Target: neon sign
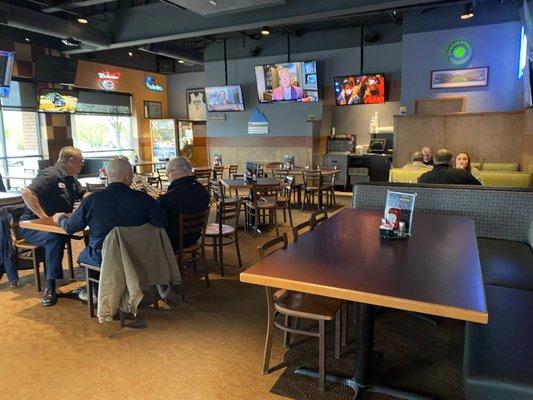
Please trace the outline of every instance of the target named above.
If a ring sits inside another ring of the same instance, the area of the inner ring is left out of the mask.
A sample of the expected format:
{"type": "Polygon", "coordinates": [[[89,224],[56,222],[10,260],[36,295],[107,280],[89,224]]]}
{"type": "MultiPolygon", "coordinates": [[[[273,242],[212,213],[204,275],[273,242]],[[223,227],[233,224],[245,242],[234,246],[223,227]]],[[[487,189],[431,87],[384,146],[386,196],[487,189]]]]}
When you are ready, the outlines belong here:
{"type": "Polygon", "coordinates": [[[448,46],[446,52],[449,62],[453,65],[462,65],[467,63],[472,57],[472,48],[470,44],[464,39],[452,41],[448,46]]]}
{"type": "Polygon", "coordinates": [[[156,84],[155,79],[155,78],[149,75],[148,75],[145,80],[145,84],[148,89],[154,91],[163,91],[163,87],[160,85],[156,84]]]}
{"type": "Polygon", "coordinates": [[[117,83],[121,76],[121,72],[111,72],[107,70],[103,71],[101,71],[97,73],[100,84],[106,91],[109,90],[114,90],[117,83]]]}

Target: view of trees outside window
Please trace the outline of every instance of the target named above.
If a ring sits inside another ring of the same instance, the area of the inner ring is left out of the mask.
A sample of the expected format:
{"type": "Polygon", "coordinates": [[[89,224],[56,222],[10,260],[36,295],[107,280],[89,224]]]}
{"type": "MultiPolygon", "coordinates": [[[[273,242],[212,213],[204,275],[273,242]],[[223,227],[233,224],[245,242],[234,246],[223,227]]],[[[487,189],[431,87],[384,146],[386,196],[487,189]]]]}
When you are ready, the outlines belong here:
{"type": "Polygon", "coordinates": [[[35,174],[38,169],[37,160],[41,158],[40,140],[38,126],[37,113],[32,111],[27,111],[2,109],[3,133],[2,137],[5,145],[5,153],[3,145],[0,155],[2,158],[2,172],[12,176],[22,176],[35,174]]]}
{"type": "Polygon", "coordinates": [[[124,155],[132,160],[134,151],[133,140],[133,136],[130,116],[110,115],[85,115],[77,114],[73,116],[73,133],[74,145],[82,150],[85,157],[94,157],[116,155],[124,155]]]}

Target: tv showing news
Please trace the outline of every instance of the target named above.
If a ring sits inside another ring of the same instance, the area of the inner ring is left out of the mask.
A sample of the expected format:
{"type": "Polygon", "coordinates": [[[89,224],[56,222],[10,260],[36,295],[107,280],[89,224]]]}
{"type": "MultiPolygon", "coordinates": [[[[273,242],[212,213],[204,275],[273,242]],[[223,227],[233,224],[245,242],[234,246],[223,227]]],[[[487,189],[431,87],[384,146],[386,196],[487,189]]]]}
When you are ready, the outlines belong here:
{"type": "Polygon", "coordinates": [[[310,61],[306,62],[298,62],[274,64],[255,66],[255,71],[259,102],[263,103],[282,102],[287,101],[310,102],[318,101],[318,87],[316,67],[316,61],[310,61]]]}
{"type": "Polygon", "coordinates": [[[240,112],[245,110],[241,86],[239,85],[230,85],[228,86],[222,86],[206,87],[205,90],[207,102],[207,108],[208,112],[229,112],[233,111],[240,112]]]}
{"type": "Polygon", "coordinates": [[[336,101],[336,105],[341,106],[361,104],[377,104],[385,102],[385,82],[383,74],[370,74],[368,75],[353,75],[337,77],[334,78],[334,85],[336,101]]]}
{"type": "Polygon", "coordinates": [[[77,68],[77,60],[68,58],[45,55],[41,55],[37,58],[36,65],[35,76],[34,80],[37,82],[56,83],[70,85],[74,85],[77,68]]]}
{"type": "Polygon", "coordinates": [[[47,90],[41,92],[39,96],[39,112],[62,113],[74,113],[76,110],[78,99],[78,93],[71,91],[47,90]]]}
{"type": "Polygon", "coordinates": [[[7,51],[0,51],[0,97],[9,97],[9,92],[11,81],[12,73],[14,62],[14,53],[7,51]]]}

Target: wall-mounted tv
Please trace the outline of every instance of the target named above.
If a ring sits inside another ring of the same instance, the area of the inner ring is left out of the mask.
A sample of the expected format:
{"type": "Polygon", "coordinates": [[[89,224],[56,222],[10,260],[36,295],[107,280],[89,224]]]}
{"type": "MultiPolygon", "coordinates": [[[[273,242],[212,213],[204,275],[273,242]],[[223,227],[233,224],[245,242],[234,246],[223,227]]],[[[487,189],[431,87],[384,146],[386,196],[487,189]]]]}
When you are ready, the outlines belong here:
{"type": "Polygon", "coordinates": [[[255,71],[259,102],[264,103],[290,101],[307,102],[313,102],[318,101],[318,88],[316,66],[316,61],[310,61],[306,62],[298,62],[274,64],[255,66],[255,71]]]}
{"type": "Polygon", "coordinates": [[[207,108],[208,112],[224,112],[235,111],[239,112],[245,110],[241,86],[239,85],[230,85],[228,86],[221,86],[205,87],[205,91],[207,102],[207,108]]]}
{"type": "Polygon", "coordinates": [[[0,51],[0,97],[9,97],[9,91],[10,87],[15,54],[13,52],[5,51],[0,51]]]}
{"type": "Polygon", "coordinates": [[[41,91],[39,98],[39,112],[62,113],[75,113],[78,100],[78,92],[72,91],[65,91],[49,89],[41,91]]]}
{"type": "Polygon", "coordinates": [[[71,85],[75,84],[75,79],[77,67],[77,60],[63,57],[58,57],[46,55],[42,55],[37,58],[36,65],[35,76],[34,80],[37,82],[56,83],[71,85]]]}
{"type": "Polygon", "coordinates": [[[341,106],[361,104],[376,104],[385,102],[385,80],[383,74],[369,74],[367,75],[353,75],[337,77],[334,78],[334,85],[336,101],[336,105],[341,106]]]}

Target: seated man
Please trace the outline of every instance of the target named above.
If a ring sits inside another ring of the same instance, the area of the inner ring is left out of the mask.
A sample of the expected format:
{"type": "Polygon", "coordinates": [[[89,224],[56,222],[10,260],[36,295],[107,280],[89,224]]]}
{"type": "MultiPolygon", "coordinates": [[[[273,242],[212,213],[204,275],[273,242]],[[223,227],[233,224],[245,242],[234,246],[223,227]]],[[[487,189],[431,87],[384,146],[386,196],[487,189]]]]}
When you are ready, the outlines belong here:
{"type": "MultiPolygon", "coordinates": [[[[209,194],[203,185],[198,181],[194,175],[191,164],[187,158],[183,157],[171,158],[167,165],[167,172],[169,176],[170,185],[166,194],[162,195],[159,200],[162,207],[166,212],[168,224],[167,232],[175,252],[179,249],[179,237],[178,216],[180,213],[193,214],[204,212],[209,208],[210,202],[209,194]]],[[[200,238],[196,235],[189,235],[183,238],[184,246],[191,245],[200,238]]]]}
{"type": "Polygon", "coordinates": [[[132,167],[126,158],[117,158],[110,162],[107,168],[107,173],[109,184],[104,190],[96,192],[85,198],[81,205],[70,218],[63,213],[54,214],[54,221],[70,234],[80,231],[89,225],[90,231],[89,243],[79,256],[78,261],[93,265],[100,266],[102,259],[101,252],[104,241],[108,233],[115,227],[139,226],[148,223],[160,228],[166,227],[166,220],[165,215],[159,204],[146,193],[134,190],[129,187],[133,178],[132,167]]]}
{"type": "Polygon", "coordinates": [[[420,176],[419,183],[453,184],[476,185],[481,185],[481,183],[477,180],[468,172],[464,170],[453,168],[452,164],[453,156],[447,149],[441,149],[436,152],[433,158],[435,165],[432,171],[426,172],[420,176]]]}
{"type": "Polygon", "coordinates": [[[423,156],[423,160],[422,161],[424,165],[426,165],[433,166],[434,164],[432,149],[430,147],[426,146],[422,148],[421,152],[423,156]]]}
{"type": "Polygon", "coordinates": [[[427,170],[431,170],[431,166],[424,164],[423,159],[423,155],[421,151],[416,151],[412,154],[411,158],[411,162],[402,167],[404,169],[414,169],[427,170]]]}
{"type": "MultiPolygon", "coordinates": [[[[81,199],[83,195],[82,186],[75,177],[81,171],[83,164],[83,156],[79,149],[72,147],[65,147],[60,150],[57,162],[52,167],[48,167],[37,176],[29,186],[22,191],[22,197],[26,205],[26,209],[20,221],[41,218],[45,218],[59,212],[67,213],[72,212],[75,201],[81,199]]],[[[57,303],[56,284],[56,279],[63,279],[63,269],[62,264],[64,249],[67,240],[66,236],[48,232],[26,229],[21,229],[20,234],[30,243],[43,247],[45,251],[46,273],[46,284],[43,294],[42,303],[44,307],[52,306],[57,303]]]]}

